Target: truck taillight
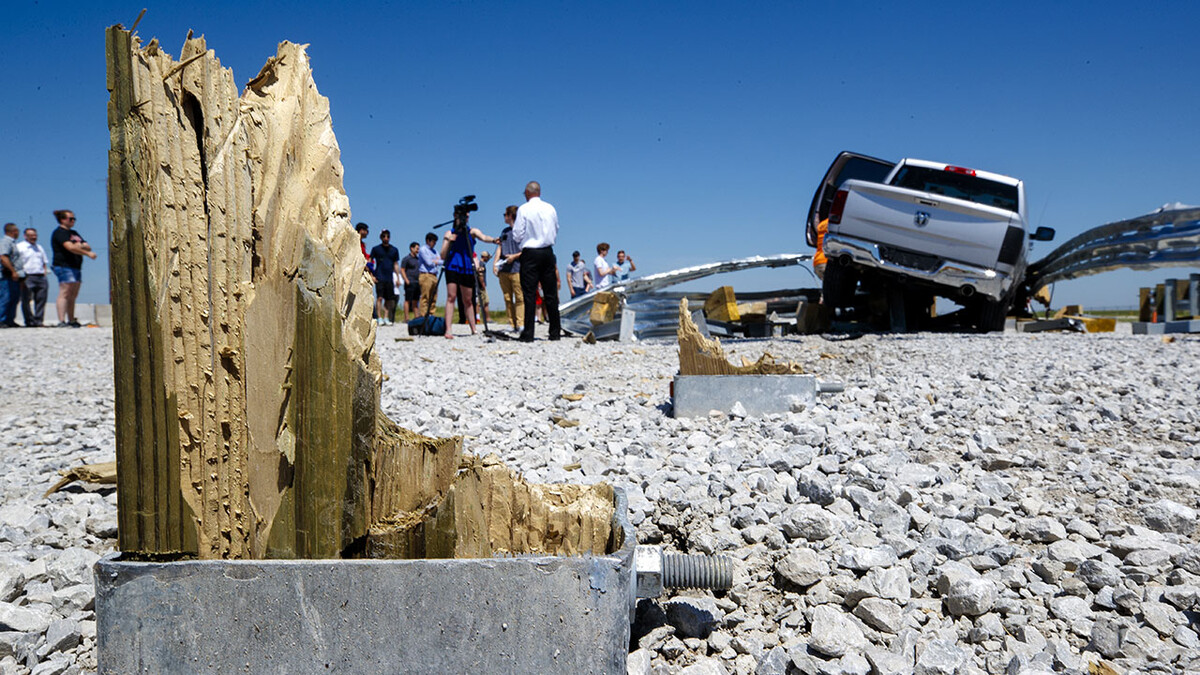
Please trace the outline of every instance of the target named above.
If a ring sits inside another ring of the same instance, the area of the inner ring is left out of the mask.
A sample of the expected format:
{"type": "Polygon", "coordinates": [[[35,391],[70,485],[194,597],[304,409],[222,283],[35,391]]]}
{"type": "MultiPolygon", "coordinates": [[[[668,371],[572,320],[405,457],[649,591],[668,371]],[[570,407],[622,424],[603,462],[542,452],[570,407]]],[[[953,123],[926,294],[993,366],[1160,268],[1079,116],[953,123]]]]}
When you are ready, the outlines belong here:
{"type": "Polygon", "coordinates": [[[948,165],[945,167],[945,171],[953,172],[955,173],[972,176],[976,176],[976,171],[972,169],[956,166],[948,165]]]}
{"type": "Polygon", "coordinates": [[[829,224],[839,224],[842,217],[844,208],[848,195],[848,190],[838,190],[835,196],[830,209],[828,218],[829,224]]]}

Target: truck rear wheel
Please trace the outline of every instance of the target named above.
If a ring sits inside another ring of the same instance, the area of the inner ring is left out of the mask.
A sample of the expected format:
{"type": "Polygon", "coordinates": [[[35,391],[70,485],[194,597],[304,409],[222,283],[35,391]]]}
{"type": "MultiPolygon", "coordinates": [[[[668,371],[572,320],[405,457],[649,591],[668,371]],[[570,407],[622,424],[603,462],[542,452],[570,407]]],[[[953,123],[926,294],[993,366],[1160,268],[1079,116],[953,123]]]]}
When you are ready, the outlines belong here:
{"type": "Polygon", "coordinates": [[[830,260],[826,267],[822,287],[823,303],[830,307],[846,307],[852,305],[858,281],[858,274],[851,266],[841,264],[835,260],[830,260]]]}
{"type": "Polygon", "coordinates": [[[1007,298],[1000,301],[986,299],[979,302],[974,309],[974,324],[977,331],[985,333],[1002,331],[1011,305],[1011,299],[1007,298]]]}

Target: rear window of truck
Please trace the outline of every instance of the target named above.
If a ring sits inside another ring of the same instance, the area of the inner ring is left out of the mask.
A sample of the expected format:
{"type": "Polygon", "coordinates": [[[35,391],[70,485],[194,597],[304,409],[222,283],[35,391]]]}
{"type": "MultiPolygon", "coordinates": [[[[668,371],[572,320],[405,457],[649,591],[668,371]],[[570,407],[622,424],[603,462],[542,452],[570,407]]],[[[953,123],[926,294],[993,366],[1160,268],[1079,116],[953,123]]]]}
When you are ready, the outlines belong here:
{"type": "Polygon", "coordinates": [[[942,170],[906,165],[898,171],[892,185],[969,201],[979,204],[1018,212],[1018,190],[1016,185],[1009,185],[971,175],[942,170]]]}

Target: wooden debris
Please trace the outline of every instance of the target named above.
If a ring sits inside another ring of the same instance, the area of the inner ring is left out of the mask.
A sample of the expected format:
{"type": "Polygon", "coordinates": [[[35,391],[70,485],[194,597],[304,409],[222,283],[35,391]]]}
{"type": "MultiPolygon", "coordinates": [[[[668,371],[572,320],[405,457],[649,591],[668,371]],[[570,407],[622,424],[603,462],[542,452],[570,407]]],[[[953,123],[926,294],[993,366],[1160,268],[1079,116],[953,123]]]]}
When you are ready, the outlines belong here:
{"type": "Polygon", "coordinates": [[[381,373],[372,318],[373,290],[352,224],[327,100],[316,91],[304,46],[284,42],[242,94],[202,38],[187,39],[178,64],[153,41],[144,47],[130,32],[114,26],[105,33],[108,68],[110,263],[113,310],[119,548],[131,556],[222,558],[329,558],[373,554],[486,555],[488,551],[606,552],[612,488],[527,485],[501,465],[463,455],[461,438],[432,439],[404,429],[379,412],[381,373]],[[390,544],[398,523],[424,523],[432,517],[434,546],[390,544]]]}
{"type": "Polygon", "coordinates": [[[765,353],[752,363],[743,357],[743,365],[739,366],[730,363],[717,338],[706,338],[701,334],[689,314],[687,298],[683,298],[680,303],[678,339],[679,347],[680,375],[727,375],[750,374],[800,374],[804,372],[803,367],[793,362],[776,363],[773,356],[765,353]]]}
{"type": "Polygon", "coordinates": [[[1042,286],[1034,293],[1033,298],[1045,307],[1049,307],[1052,297],[1050,289],[1048,286],[1042,286]]]}
{"type": "Polygon", "coordinates": [[[1109,317],[1090,317],[1078,315],[1069,315],[1065,318],[1073,318],[1082,321],[1088,333],[1111,332],[1115,331],[1117,319],[1109,317]]]}
{"type": "Polygon", "coordinates": [[[816,334],[829,330],[831,323],[831,317],[828,308],[820,303],[805,301],[800,301],[797,306],[796,315],[796,332],[800,334],[816,334]]]}
{"type": "Polygon", "coordinates": [[[1146,287],[1139,288],[1138,315],[1138,321],[1143,322],[1150,322],[1154,320],[1154,312],[1151,289],[1146,287]]]}
{"type": "Polygon", "coordinates": [[[767,314],[767,303],[764,301],[751,301],[753,302],[739,303],[736,304],[737,312],[743,321],[750,320],[754,320],[747,317],[761,317],[765,318],[767,314]]]}
{"type": "Polygon", "coordinates": [[[606,291],[601,291],[595,295],[589,317],[590,321],[594,327],[614,320],[616,312],[620,305],[619,298],[613,293],[606,291]]]}
{"type": "Polygon", "coordinates": [[[44,493],[43,498],[58,491],[73,482],[80,481],[98,484],[115,484],[117,480],[117,470],[116,461],[96,464],[86,464],[59,471],[61,479],[44,493]]]}
{"type": "Polygon", "coordinates": [[[1100,660],[1088,663],[1088,671],[1089,675],[1121,675],[1112,665],[1105,661],[1100,660]]]}
{"type": "Polygon", "coordinates": [[[1074,317],[1083,315],[1084,311],[1081,305],[1066,305],[1055,312],[1053,316],[1055,319],[1067,317],[1074,317]]]}
{"type": "Polygon", "coordinates": [[[561,398],[573,402],[582,400],[585,396],[583,394],[575,393],[568,394],[562,394],[561,398]]]}
{"type": "Polygon", "coordinates": [[[712,292],[706,300],[703,309],[707,320],[726,322],[736,322],[740,320],[739,306],[736,301],[734,290],[731,286],[722,286],[712,292]]]}
{"type": "Polygon", "coordinates": [[[527,483],[492,455],[484,459],[465,457],[450,488],[441,500],[418,509],[397,513],[372,525],[367,544],[367,557],[406,558],[418,557],[437,558],[489,557],[500,554],[578,555],[582,553],[611,550],[613,502],[613,491],[610,485],[539,485],[527,483]]]}
{"type": "Polygon", "coordinates": [[[572,420],[561,416],[552,416],[551,421],[557,426],[566,428],[570,428],[579,426],[580,422],[576,420],[572,420]]]}

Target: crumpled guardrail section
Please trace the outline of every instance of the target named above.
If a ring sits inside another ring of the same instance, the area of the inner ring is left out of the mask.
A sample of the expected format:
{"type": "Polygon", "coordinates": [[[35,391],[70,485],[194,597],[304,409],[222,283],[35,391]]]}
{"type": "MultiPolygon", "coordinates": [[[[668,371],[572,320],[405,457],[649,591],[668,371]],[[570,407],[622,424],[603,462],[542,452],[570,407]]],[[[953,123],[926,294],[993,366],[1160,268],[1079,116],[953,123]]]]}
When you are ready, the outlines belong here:
{"type": "Polygon", "coordinates": [[[621,282],[578,296],[560,304],[560,314],[564,315],[579,307],[590,307],[596,293],[603,290],[623,296],[655,290],[721,273],[740,271],[761,267],[771,268],[798,265],[813,258],[810,254],[801,254],[789,253],[770,256],[756,256],[694,266],[633,279],[625,282],[621,282]]]}
{"type": "Polygon", "coordinates": [[[1171,266],[1188,266],[1200,263],[1200,208],[1163,209],[1132,219],[1116,222],[1089,230],[1073,238],[1028,268],[1025,282],[1027,287],[1034,290],[1053,283],[1122,268],[1145,270],[1171,266]]]}

